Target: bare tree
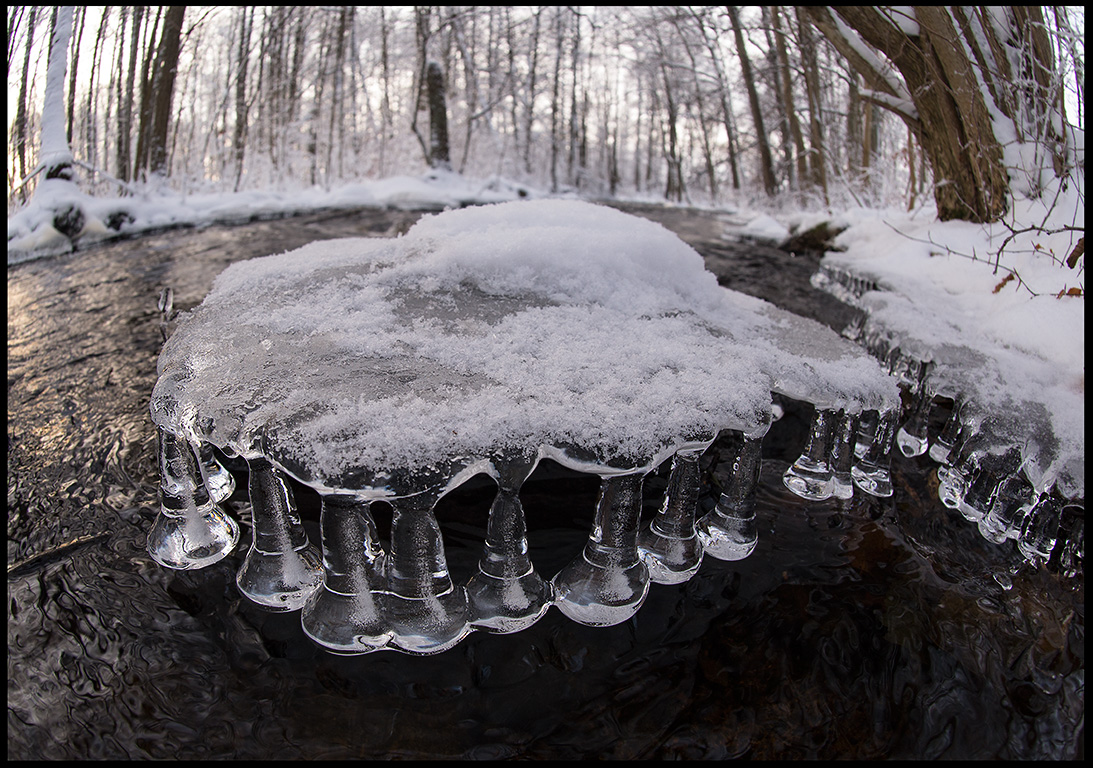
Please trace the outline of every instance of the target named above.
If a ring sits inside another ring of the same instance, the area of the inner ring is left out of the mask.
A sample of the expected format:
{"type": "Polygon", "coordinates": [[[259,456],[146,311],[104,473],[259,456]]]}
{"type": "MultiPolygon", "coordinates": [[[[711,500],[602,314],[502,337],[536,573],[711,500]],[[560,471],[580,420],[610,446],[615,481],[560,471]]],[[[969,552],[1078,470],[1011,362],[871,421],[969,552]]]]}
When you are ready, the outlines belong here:
{"type": "Polygon", "coordinates": [[[743,76],[757,136],[757,144],[760,155],[761,172],[765,191],[769,195],[774,195],[776,191],[776,183],[773,171],[773,162],[763,118],[762,111],[751,65],[746,49],[744,37],[736,8],[732,6],[726,6],[726,11],[732,26],[743,76]]]}

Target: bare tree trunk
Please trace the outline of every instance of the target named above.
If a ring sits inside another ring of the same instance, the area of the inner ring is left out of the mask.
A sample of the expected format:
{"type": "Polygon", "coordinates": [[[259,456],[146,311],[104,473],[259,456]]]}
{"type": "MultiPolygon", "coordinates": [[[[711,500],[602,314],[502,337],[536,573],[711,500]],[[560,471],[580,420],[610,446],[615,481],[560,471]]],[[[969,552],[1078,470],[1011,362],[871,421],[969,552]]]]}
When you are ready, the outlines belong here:
{"type": "Polygon", "coordinates": [[[435,169],[451,170],[450,152],[447,121],[446,92],[444,73],[439,63],[432,61],[427,64],[426,82],[430,121],[430,141],[429,166],[435,169]]]}
{"type": "Polygon", "coordinates": [[[240,16],[235,91],[235,122],[233,136],[233,152],[235,167],[234,192],[239,190],[242,176],[248,127],[248,113],[246,97],[246,85],[249,57],[250,40],[253,23],[254,7],[240,6],[240,16]]]}
{"type": "Polygon", "coordinates": [[[954,41],[960,39],[949,10],[937,7],[914,7],[919,32],[913,36],[872,7],[839,7],[834,9],[845,25],[861,36],[859,41],[850,40],[825,7],[809,7],[806,11],[823,34],[863,76],[873,90],[871,97],[877,104],[897,112],[915,132],[933,170],[935,182],[934,194],[940,220],[959,219],[980,222],[996,221],[1007,209],[1010,190],[1001,150],[972,62],[954,41]],[[860,52],[861,39],[886,55],[902,76],[903,84],[897,83],[860,52]]]}
{"type": "Polygon", "coordinates": [[[127,77],[125,83],[125,94],[121,96],[121,79],[119,74],[119,92],[117,142],[117,161],[119,178],[126,182],[132,179],[131,137],[132,133],[132,110],[137,59],[140,39],[140,30],[144,10],[142,6],[136,6],[134,10],[127,77]]]}
{"type": "MultiPolygon", "coordinates": [[[[14,140],[18,163],[19,174],[21,179],[25,179],[27,174],[26,154],[27,136],[27,87],[29,80],[29,67],[32,47],[28,42],[25,49],[14,130],[15,134],[14,140]]],[[[28,22],[27,41],[33,41],[37,11],[37,6],[30,6],[28,16],[28,22]]],[[[25,186],[20,186],[21,195],[24,201],[26,200],[25,186]]]]}
{"type": "Polygon", "coordinates": [[[154,174],[166,174],[168,167],[167,141],[171,112],[171,105],[180,49],[180,38],[186,6],[170,6],[166,13],[152,85],[155,98],[153,105],[148,162],[148,170],[154,174]]]}
{"type": "Polygon", "coordinates": [[[536,93],[537,70],[540,28],[542,9],[535,11],[532,36],[529,45],[528,80],[525,108],[524,124],[525,128],[524,162],[525,170],[529,175],[532,171],[532,150],[533,142],[534,104],[536,93]]]}
{"type": "Polygon", "coordinates": [[[809,166],[812,183],[822,191],[826,203],[828,199],[823,129],[821,89],[818,65],[811,27],[807,17],[798,6],[796,10],[798,23],[798,32],[810,119],[810,135],[809,166]]]}
{"type": "Polygon", "coordinates": [[[736,8],[732,6],[726,6],[726,11],[732,25],[742,72],[748,95],[757,136],[757,145],[760,153],[761,169],[765,192],[772,197],[776,191],[776,183],[773,171],[773,163],[767,134],[764,126],[761,108],[750,61],[746,51],[744,39],[736,8]]]}
{"type": "Polygon", "coordinates": [[[560,94],[561,63],[563,40],[563,29],[561,19],[561,7],[555,7],[555,25],[556,47],[551,105],[551,145],[550,166],[551,188],[552,193],[558,191],[557,165],[559,149],[559,138],[558,133],[561,111],[559,102],[560,94]]]}
{"type": "Polygon", "coordinates": [[[798,183],[802,185],[809,176],[805,147],[802,133],[793,96],[791,73],[786,42],[786,35],[782,28],[779,9],[776,7],[772,9],[772,19],[775,30],[775,40],[782,78],[783,99],[786,105],[788,122],[795,151],[798,183]]]}

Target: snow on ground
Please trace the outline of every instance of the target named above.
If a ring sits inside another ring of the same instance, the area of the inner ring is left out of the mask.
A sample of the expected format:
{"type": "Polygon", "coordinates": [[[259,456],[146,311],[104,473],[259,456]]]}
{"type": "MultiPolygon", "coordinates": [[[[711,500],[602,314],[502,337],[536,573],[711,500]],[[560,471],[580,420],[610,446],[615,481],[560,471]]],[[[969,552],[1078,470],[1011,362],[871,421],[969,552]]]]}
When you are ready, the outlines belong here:
{"type": "MultiPolygon", "coordinates": [[[[929,205],[914,211],[852,209],[834,215],[799,212],[791,216],[734,210],[734,219],[744,221],[740,236],[783,241],[788,231],[805,228],[825,218],[848,226],[835,243],[846,251],[827,255],[825,264],[871,278],[883,289],[862,296],[877,322],[908,343],[916,342],[928,349],[946,343],[982,352],[1001,372],[1001,382],[993,382],[986,399],[999,403],[1034,400],[1045,405],[1064,445],[1069,446],[1071,471],[1081,474],[1077,483],[1084,495],[1084,296],[1065,295],[1069,289],[1084,287],[1084,256],[1072,270],[1064,263],[1081,233],[1061,227],[1084,229],[1084,199],[1074,185],[1067,191],[1049,189],[1040,201],[1016,200],[1006,224],[980,225],[956,221],[938,223],[929,205]],[[1012,234],[1035,223],[1041,230],[1012,234]],[[1004,281],[1012,270],[1021,278],[1004,281]]],[[[477,180],[450,173],[431,172],[420,177],[402,176],[326,190],[314,188],[290,194],[251,191],[233,194],[191,194],[151,191],[128,198],[91,198],[63,180],[42,181],[32,202],[8,219],[8,265],[72,250],[71,242],[52,225],[56,212],[77,204],[87,215],[78,239],[82,245],[114,236],[181,225],[197,226],[249,220],[325,208],[381,207],[446,209],[470,204],[547,197],[547,193],[501,179],[477,180]],[[117,224],[121,210],[127,217],[117,224]]]]}

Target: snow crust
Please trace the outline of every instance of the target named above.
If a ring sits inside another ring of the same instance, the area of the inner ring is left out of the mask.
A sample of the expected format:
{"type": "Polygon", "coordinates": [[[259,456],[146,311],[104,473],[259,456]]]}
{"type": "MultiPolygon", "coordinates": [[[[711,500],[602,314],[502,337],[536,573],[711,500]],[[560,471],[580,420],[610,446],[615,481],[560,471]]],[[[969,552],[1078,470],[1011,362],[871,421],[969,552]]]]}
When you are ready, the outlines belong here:
{"type": "Polygon", "coordinates": [[[568,200],[540,200],[468,208],[425,217],[398,239],[347,239],[312,243],[295,251],[234,264],[221,273],[205,301],[184,319],[162,351],[151,409],[157,425],[247,456],[264,455],[313,486],[389,493],[383,479],[394,472],[421,466],[470,465],[511,450],[539,449],[581,468],[607,473],[654,466],[684,445],[708,442],[723,428],[761,434],[771,422],[771,390],[836,409],[888,409],[899,403],[896,381],[856,345],[822,326],[720,286],[696,252],[661,225],[602,206],[568,200]]]}

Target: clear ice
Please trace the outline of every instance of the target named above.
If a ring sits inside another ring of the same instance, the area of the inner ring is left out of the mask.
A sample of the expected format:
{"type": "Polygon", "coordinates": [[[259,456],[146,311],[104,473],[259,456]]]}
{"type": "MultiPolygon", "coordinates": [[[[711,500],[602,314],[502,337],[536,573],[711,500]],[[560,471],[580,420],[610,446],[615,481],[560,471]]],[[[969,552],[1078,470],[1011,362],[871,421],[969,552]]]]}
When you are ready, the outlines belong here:
{"type": "MultiPolygon", "coordinates": [[[[743,559],[756,547],[755,495],[763,437],[773,417],[772,392],[815,405],[812,439],[799,465],[822,484],[811,496],[892,493],[887,458],[898,424],[900,392],[896,377],[858,345],[813,322],[719,286],[696,252],[658,224],[590,203],[550,200],[470,208],[423,218],[401,238],[320,241],[288,253],[233,264],[221,274],[200,307],[182,316],[160,355],[150,411],[161,436],[162,509],[147,540],[150,554],[168,568],[197,568],[224,557],[239,541],[238,525],[217,505],[233,492],[231,477],[217,462],[212,448],[248,460],[253,540],[237,579],[241,594],[271,610],[300,610],[303,629],[318,645],[341,655],[390,650],[421,655],[447,651],[474,630],[503,633],[526,629],[553,606],[575,621],[599,627],[626,621],[640,608],[651,582],[680,583],[696,573],[705,555],[724,560],[743,559]],[[531,563],[519,490],[543,457],[601,477],[601,490],[589,539],[565,569],[547,579],[531,563]],[[478,569],[465,585],[452,580],[434,507],[444,494],[479,472],[498,482],[478,569]],[[725,429],[745,437],[730,480],[714,509],[697,520],[698,456],[725,429]],[[322,552],[306,538],[287,478],[292,477],[322,495],[322,552]],[[669,458],[674,462],[664,504],[646,527],[640,525],[642,479],[669,458]],[[368,505],[380,498],[394,507],[389,547],[378,541],[368,505]]],[[[1027,523],[1029,546],[1042,547],[1041,524],[1027,523]]]]}

